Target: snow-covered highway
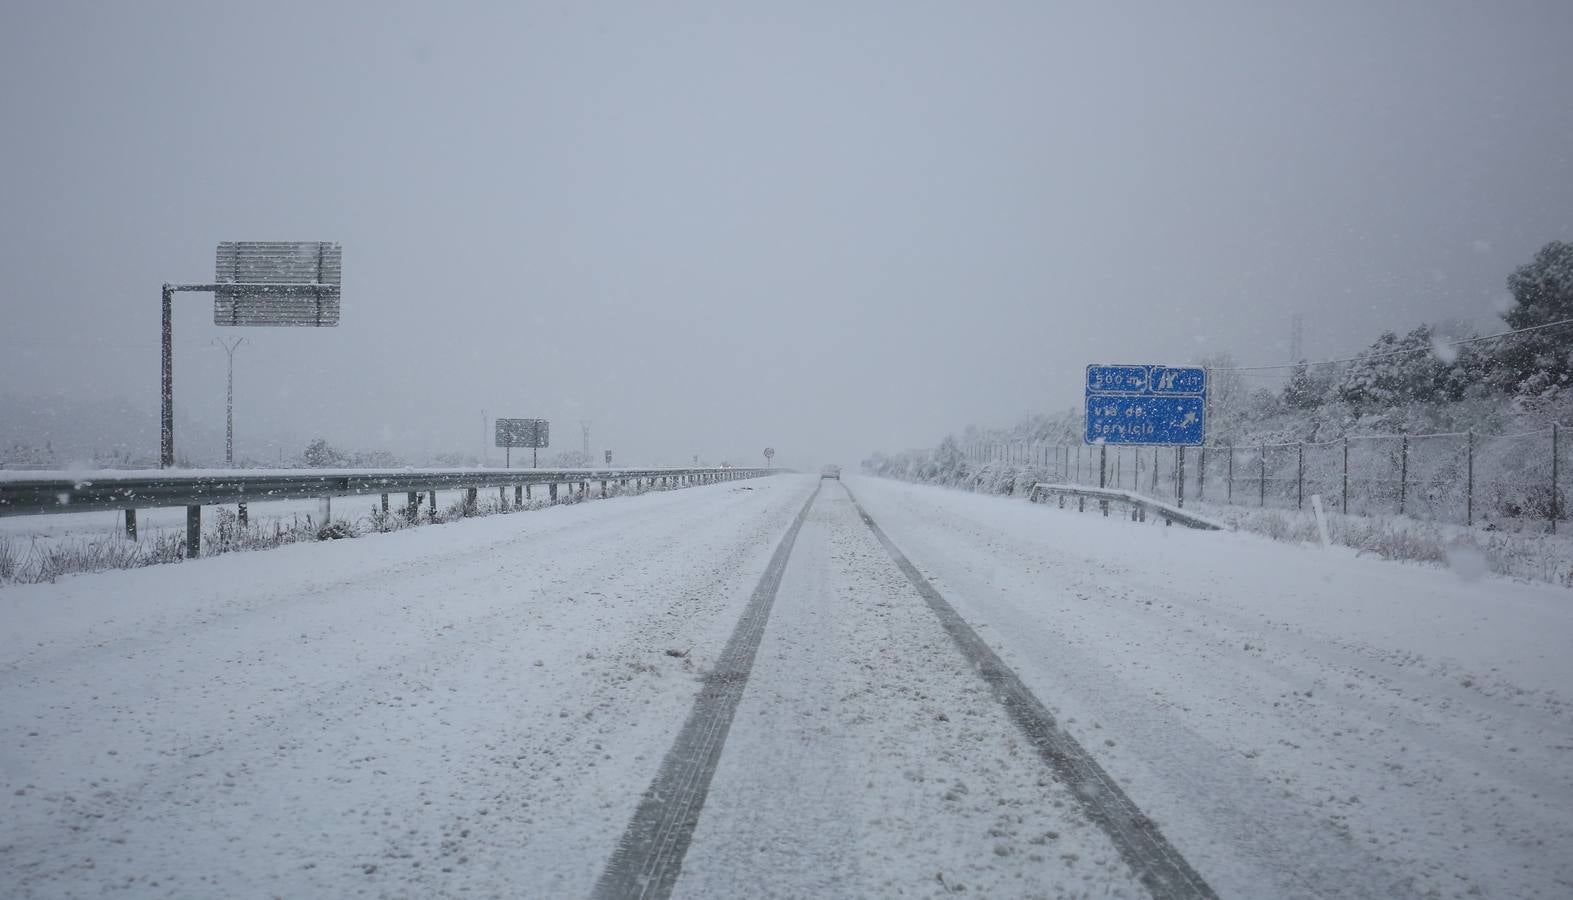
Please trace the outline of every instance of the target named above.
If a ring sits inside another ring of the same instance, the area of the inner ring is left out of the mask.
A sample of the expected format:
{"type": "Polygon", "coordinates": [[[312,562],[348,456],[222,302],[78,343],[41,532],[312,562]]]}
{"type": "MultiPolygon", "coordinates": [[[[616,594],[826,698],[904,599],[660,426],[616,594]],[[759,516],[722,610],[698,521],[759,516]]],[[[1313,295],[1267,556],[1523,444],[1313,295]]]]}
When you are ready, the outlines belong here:
{"type": "Polygon", "coordinates": [[[641,815],[686,798],[694,812],[660,853],[676,853],[671,883],[644,882],[650,894],[684,897],[1148,897],[1561,897],[1573,892],[1573,608],[1568,591],[1281,544],[1246,535],[1203,533],[870,478],[838,482],[786,475],[445,524],[438,527],[0,589],[0,896],[629,896],[620,866],[642,862],[641,815]],[[1001,691],[1002,670],[1051,718],[1060,757],[1047,758],[1001,691]],[[1134,839],[1198,878],[1172,890],[1130,866],[1134,839]],[[997,661],[980,666],[936,611],[935,596],[997,661]],[[691,746],[715,748],[672,793],[660,787],[691,746]],[[724,717],[699,701],[706,686],[733,691],[724,717]],[[1110,780],[1065,777],[1079,752],[1110,780]],[[859,511],[858,503],[914,570],[906,573],[859,511]],[[747,632],[758,647],[723,656],[747,632]],[[1104,821],[1125,800],[1139,813],[1104,821]]]}

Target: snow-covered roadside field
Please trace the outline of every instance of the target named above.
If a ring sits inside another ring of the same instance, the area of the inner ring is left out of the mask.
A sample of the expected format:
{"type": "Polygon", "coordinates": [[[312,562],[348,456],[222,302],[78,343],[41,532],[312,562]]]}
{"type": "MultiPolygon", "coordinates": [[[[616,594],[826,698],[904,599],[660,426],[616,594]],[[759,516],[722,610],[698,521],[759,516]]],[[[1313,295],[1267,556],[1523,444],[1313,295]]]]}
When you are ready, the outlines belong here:
{"type": "Polygon", "coordinates": [[[876,520],[1085,745],[1089,747],[1225,897],[1428,896],[1563,897],[1573,880],[1573,711],[1569,704],[1573,673],[1573,605],[1564,589],[1363,558],[1344,548],[1324,551],[1247,534],[1195,532],[954,490],[869,478],[847,479],[876,520]]]}
{"type": "Polygon", "coordinates": [[[468,890],[483,895],[584,896],[680,724],[702,669],[721,646],[775,544],[813,485],[805,479],[780,476],[474,520],[342,542],[311,544],[0,589],[7,626],[0,634],[0,878],[12,896],[61,896],[124,888],[139,896],[340,896],[360,892],[433,897],[468,890]]]}

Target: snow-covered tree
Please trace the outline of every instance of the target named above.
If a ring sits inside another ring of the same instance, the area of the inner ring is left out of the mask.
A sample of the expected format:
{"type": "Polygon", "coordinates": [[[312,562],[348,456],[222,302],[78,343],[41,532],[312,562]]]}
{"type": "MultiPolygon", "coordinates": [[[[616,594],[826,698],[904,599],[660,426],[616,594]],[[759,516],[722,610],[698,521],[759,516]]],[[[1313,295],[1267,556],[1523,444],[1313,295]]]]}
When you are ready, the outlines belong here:
{"type": "MultiPolygon", "coordinates": [[[[1554,241],[1543,246],[1530,263],[1520,266],[1506,281],[1516,304],[1503,317],[1512,329],[1528,328],[1573,318],[1573,243],[1554,241]]],[[[1523,334],[1501,341],[1496,356],[1500,366],[1497,376],[1503,387],[1524,397],[1549,398],[1559,392],[1573,388],[1573,330],[1561,328],[1523,334]]]]}
{"type": "Polygon", "coordinates": [[[333,468],[346,466],[347,462],[345,455],[333,447],[323,438],[319,437],[310,442],[303,454],[302,461],[306,467],[321,468],[333,468]]]}

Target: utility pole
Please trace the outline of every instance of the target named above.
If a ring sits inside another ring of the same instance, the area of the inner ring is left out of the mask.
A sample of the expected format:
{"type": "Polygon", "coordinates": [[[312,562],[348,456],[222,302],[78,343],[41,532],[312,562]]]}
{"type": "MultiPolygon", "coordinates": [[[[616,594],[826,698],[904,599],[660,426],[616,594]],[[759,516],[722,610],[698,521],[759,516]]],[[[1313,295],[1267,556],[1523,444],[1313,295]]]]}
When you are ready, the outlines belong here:
{"type": "Polygon", "coordinates": [[[590,429],[592,423],[588,420],[581,420],[580,423],[582,434],[582,450],[585,466],[591,466],[590,445],[590,429]]]}
{"type": "Polygon", "coordinates": [[[234,398],[233,385],[234,354],[239,345],[245,342],[245,337],[228,340],[214,339],[214,345],[225,350],[228,358],[227,390],[226,397],[226,453],[225,458],[226,466],[233,467],[234,463],[233,412],[233,402],[234,398]]]}

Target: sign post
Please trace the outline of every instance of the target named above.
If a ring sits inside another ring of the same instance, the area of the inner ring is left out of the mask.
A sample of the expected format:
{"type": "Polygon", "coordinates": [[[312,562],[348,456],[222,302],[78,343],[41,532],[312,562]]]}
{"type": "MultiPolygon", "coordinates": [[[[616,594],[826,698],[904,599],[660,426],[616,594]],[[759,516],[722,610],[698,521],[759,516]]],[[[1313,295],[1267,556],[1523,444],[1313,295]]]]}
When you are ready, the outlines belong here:
{"type": "MultiPolygon", "coordinates": [[[[1159,365],[1088,365],[1086,372],[1085,395],[1086,429],[1084,442],[1104,447],[1108,445],[1173,446],[1181,454],[1185,446],[1202,446],[1205,439],[1205,422],[1207,407],[1207,372],[1201,367],[1171,367],[1159,365]]],[[[1183,467],[1178,469],[1177,497],[1183,506],[1183,467]]]]}
{"type": "Polygon", "coordinates": [[[172,299],[175,292],[212,292],[215,297],[214,324],[220,326],[287,326],[332,327],[338,324],[341,296],[342,250],[338,242],[223,242],[217,245],[214,283],[162,285],[162,344],[160,469],[174,466],[172,347],[172,299]]]}
{"type": "MultiPolygon", "coordinates": [[[[532,448],[532,467],[538,466],[538,449],[549,446],[549,421],[542,419],[523,419],[499,418],[494,420],[495,446],[505,448],[510,452],[512,447],[532,448]]],[[[505,465],[511,467],[511,453],[505,453],[505,465]]]]}

